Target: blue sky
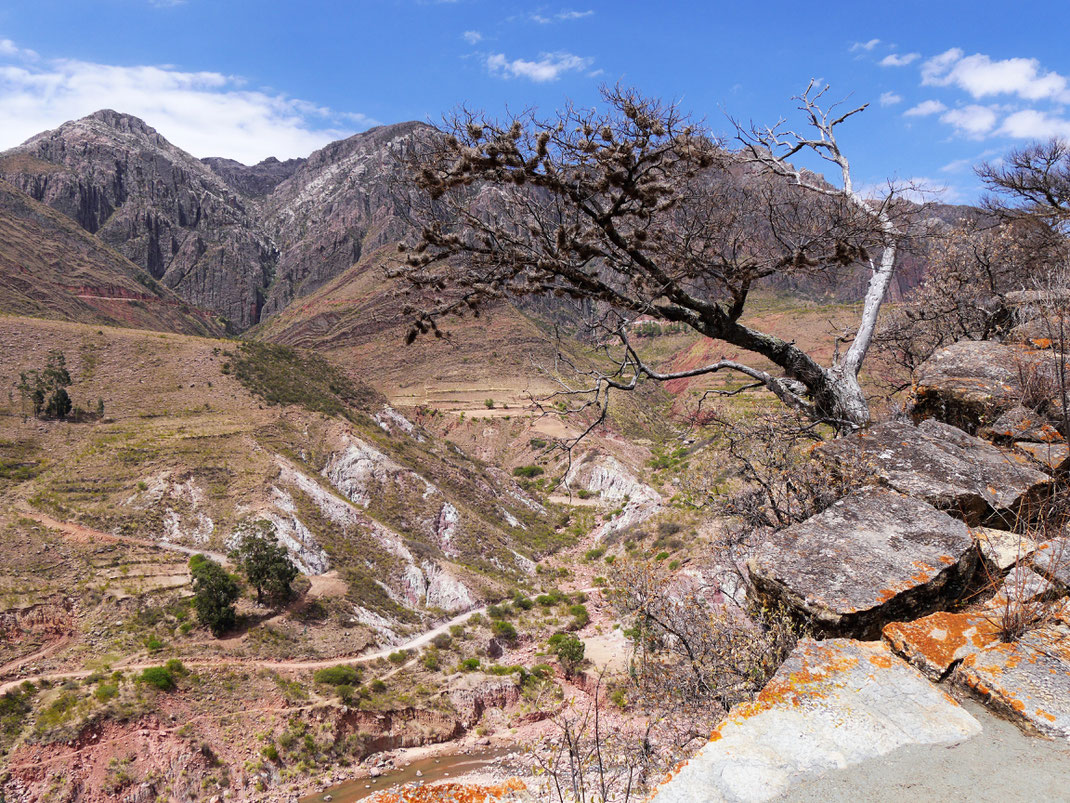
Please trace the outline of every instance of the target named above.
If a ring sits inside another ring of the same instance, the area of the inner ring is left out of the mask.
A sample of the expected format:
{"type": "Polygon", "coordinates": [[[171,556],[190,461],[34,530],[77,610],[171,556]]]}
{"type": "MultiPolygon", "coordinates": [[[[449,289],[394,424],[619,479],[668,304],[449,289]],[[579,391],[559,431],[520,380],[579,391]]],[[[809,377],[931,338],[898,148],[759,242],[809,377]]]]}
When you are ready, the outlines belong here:
{"type": "Polygon", "coordinates": [[[979,191],[969,166],[1036,137],[1070,136],[1070,3],[1060,0],[1041,2],[828,2],[818,5],[801,2],[609,2],[515,3],[490,0],[384,0],[373,2],[326,0],[0,0],[0,150],[42,130],[106,106],[135,114],[196,156],[221,155],[245,161],[304,155],[329,141],[379,123],[431,118],[462,102],[493,112],[533,105],[550,113],[568,97],[581,104],[597,103],[599,84],[619,81],[660,97],[673,98],[721,132],[730,130],[724,115],[766,123],[792,111],[790,100],[813,76],[831,84],[833,96],[872,105],[845,128],[841,139],[854,165],[856,182],[876,186],[888,178],[913,179],[921,186],[946,187],[943,200],[969,202],[979,191]]]}

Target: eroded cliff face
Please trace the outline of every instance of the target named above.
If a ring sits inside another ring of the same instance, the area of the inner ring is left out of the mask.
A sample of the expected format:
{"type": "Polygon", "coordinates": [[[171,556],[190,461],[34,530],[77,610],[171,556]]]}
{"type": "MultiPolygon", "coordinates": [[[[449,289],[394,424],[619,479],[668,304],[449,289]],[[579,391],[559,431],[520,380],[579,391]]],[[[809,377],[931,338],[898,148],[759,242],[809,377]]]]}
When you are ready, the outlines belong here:
{"type": "Polygon", "coordinates": [[[398,216],[394,195],[404,172],[399,160],[416,133],[428,127],[417,121],[379,127],[330,144],[310,156],[287,180],[281,183],[263,203],[268,224],[280,248],[276,277],[264,306],[265,317],[277,313],[298,297],[306,295],[360,262],[371,263],[377,250],[402,238],[404,224],[398,216]]]}
{"type": "Polygon", "coordinates": [[[238,330],[258,321],[266,287],[271,281],[276,257],[274,245],[246,202],[204,164],[173,145],[138,118],[106,110],[40,134],[0,156],[0,175],[35,199],[68,216],[190,302],[224,317],[238,330]]]}

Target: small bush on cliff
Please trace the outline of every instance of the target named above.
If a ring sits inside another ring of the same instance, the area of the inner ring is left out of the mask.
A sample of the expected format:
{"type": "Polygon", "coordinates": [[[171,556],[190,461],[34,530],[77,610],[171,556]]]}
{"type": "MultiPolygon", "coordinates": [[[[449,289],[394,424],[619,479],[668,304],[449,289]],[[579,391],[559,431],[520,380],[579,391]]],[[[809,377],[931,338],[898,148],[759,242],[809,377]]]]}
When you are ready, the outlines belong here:
{"type": "Polygon", "coordinates": [[[557,658],[566,676],[571,677],[584,660],[585,646],[581,640],[571,633],[555,633],[548,641],[548,645],[553,653],[557,658]]]}
{"type": "Polygon", "coordinates": [[[336,686],[346,685],[355,686],[360,682],[361,674],[358,669],[350,665],[341,664],[336,666],[326,667],[318,670],[314,673],[313,678],[315,682],[327,685],[336,686]]]}
{"type": "Polygon", "coordinates": [[[147,667],[138,678],[140,682],[153,687],[161,691],[172,691],[175,687],[175,682],[174,677],[166,667],[163,666],[147,667]]]}
{"type": "Polygon", "coordinates": [[[495,637],[503,640],[509,643],[514,643],[518,637],[518,633],[514,625],[506,621],[497,620],[492,623],[492,632],[495,637]]]}

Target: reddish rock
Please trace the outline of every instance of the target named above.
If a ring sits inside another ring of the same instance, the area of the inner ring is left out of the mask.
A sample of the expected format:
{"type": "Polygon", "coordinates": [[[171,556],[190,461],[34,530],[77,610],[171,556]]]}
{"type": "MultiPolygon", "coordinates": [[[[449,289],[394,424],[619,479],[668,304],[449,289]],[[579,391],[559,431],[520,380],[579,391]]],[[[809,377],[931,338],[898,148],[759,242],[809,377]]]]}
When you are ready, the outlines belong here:
{"type": "Polygon", "coordinates": [[[1063,437],[1055,427],[1043,416],[1034,411],[1018,405],[1005,412],[990,425],[981,429],[978,434],[984,438],[998,442],[1007,443],[1018,441],[1025,441],[1043,444],[1055,443],[1063,441],[1063,437]]]}
{"type": "Polygon", "coordinates": [[[932,679],[939,682],[957,662],[987,646],[998,641],[998,627],[995,618],[988,612],[969,612],[956,613],[940,611],[912,622],[894,622],[886,626],[883,631],[884,638],[895,652],[932,679]]]}
{"type": "Polygon", "coordinates": [[[1048,472],[1053,474],[1064,473],[1070,469],[1070,448],[1064,443],[1041,443],[1022,441],[1017,441],[1014,446],[1027,454],[1048,472]]]}

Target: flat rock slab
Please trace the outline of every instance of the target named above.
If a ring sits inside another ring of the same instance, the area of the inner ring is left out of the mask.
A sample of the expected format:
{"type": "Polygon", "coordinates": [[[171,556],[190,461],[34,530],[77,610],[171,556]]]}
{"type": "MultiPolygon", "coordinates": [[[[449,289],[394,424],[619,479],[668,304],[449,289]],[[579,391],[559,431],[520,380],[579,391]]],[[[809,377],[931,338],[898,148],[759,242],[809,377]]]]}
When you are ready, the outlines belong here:
{"type": "Polygon", "coordinates": [[[1070,448],[1064,443],[1040,443],[1028,441],[1017,441],[1015,446],[1033,459],[1049,473],[1054,474],[1062,474],[1070,470],[1070,448]]]}
{"type": "Polygon", "coordinates": [[[899,655],[934,681],[942,680],[955,664],[999,640],[998,622],[990,612],[965,612],[957,613],[941,611],[911,622],[894,622],[884,627],[883,636],[895,653],[899,655]]]}
{"type": "Polygon", "coordinates": [[[1044,542],[1039,545],[1031,557],[1030,564],[1033,569],[1043,576],[1050,579],[1063,589],[1070,591],[1070,537],[1062,536],[1044,542]]]}
{"type": "Polygon", "coordinates": [[[1001,572],[1005,572],[1020,562],[1030,560],[1037,548],[1037,543],[1027,536],[1010,531],[983,527],[971,528],[971,534],[976,540],[982,554],[987,562],[1001,572]]]}
{"type": "Polygon", "coordinates": [[[978,551],[965,523],[923,502],[888,490],[871,488],[853,493],[813,518],[774,534],[747,563],[756,594],[764,601],[787,604],[822,634],[876,639],[888,622],[915,619],[955,602],[972,579],[980,562],[978,551]]]}
{"type": "Polygon", "coordinates": [[[1070,628],[1061,623],[1046,626],[1029,632],[1013,643],[995,643],[965,658],[953,674],[955,682],[968,689],[993,709],[1011,718],[1025,728],[1048,736],[1070,738],[1070,628]]]}
{"type": "Polygon", "coordinates": [[[1025,441],[1037,443],[1055,443],[1063,441],[1062,434],[1041,414],[1018,405],[1005,412],[992,424],[979,430],[978,435],[990,440],[1000,442],[1025,441]]]}
{"type": "Polygon", "coordinates": [[[937,351],[917,369],[912,410],[915,420],[934,418],[972,432],[997,420],[1001,414],[1017,405],[1021,397],[1021,389],[1019,367],[1036,359],[1037,352],[1018,345],[1008,345],[992,341],[961,341],[937,351]]]}
{"type": "Polygon", "coordinates": [[[1029,515],[1033,506],[1050,490],[1051,477],[1034,467],[1029,457],[1011,450],[1004,450],[954,427],[929,419],[917,426],[904,422],[887,422],[824,444],[822,452],[834,458],[860,460],[896,491],[922,499],[936,507],[953,513],[974,527],[983,523],[1013,524],[1021,515],[1029,515]]]}
{"type": "Polygon", "coordinates": [[[736,803],[768,800],[788,790],[795,783],[887,753],[909,744],[946,744],[964,740],[981,733],[981,725],[945,693],[896,656],[882,643],[839,639],[819,642],[804,639],[754,702],[739,705],[715,728],[709,743],[658,787],[653,795],[659,803],[691,803],[721,801],[736,803]]]}
{"type": "Polygon", "coordinates": [[[912,622],[894,622],[884,627],[883,636],[895,652],[935,681],[944,680],[957,663],[999,642],[1004,625],[1018,614],[1030,618],[1046,610],[1051,617],[1062,609],[1060,605],[1052,605],[1056,593],[1053,584],[1023,564],[1012,568],[992,598],[967,611],[956,612],[940,611],[912,622]]]}

